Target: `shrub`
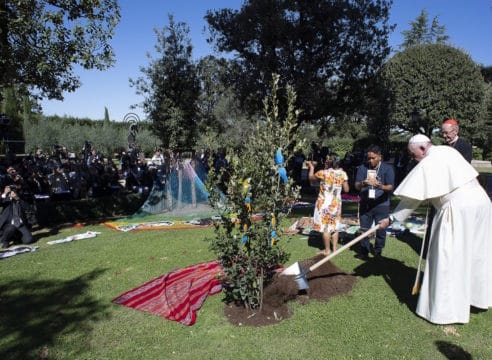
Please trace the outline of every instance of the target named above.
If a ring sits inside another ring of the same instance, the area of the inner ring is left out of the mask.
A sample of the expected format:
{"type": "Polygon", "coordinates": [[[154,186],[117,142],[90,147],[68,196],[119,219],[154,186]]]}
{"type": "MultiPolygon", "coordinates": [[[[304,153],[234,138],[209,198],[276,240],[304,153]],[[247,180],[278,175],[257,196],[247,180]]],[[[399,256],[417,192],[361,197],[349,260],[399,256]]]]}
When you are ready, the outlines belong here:
{"type": "Polygon", "coordinates": [[[281,246],[281,231],[277,227],[287,213],[288,201],[298,197],[299,191],[289,178],[285,183],[280,176],[284,169],[283,155],[287,160],[296,147],[291,149],[289,145],[294,144],[302,145],[294,131],[297,121],[298,112],[294,111],[295,95],[291,88],[287,88],[288,111],[283,120],[279,118],[277,94],[279,76],[274,76],[271,96],[264,100],[264,111],[265,117],[257,121],[256,129],[245,139],[242,149],[227,155],[228,168],[210,171],[208,187],[210,193],[209,202],[220,213],[221,221],[216,224],[214,238],[209,240],[211,249],[218,257],[224,269],[223,288],[226,302],[239,302],[251,309],[262,307],[262,289],[272,280],[274,268],[288,260],[288,255],[281,246]],[[261,213],[260,220],[253,221],[254,213],[261,213]],[[225,195],[218,188],[224,189],[225,184],[225,195]]]}

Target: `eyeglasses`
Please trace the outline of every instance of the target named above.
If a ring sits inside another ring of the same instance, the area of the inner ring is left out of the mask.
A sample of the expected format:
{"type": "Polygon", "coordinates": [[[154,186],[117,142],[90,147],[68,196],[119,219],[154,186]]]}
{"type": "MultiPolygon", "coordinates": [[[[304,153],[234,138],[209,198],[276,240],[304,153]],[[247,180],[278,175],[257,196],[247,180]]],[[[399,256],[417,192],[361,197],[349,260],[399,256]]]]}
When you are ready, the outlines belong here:
{"type": "Polygon", "coordinates": [[[455,129],[451,129],[447,131],[441,131],[442,136],[443,135],[447,135],[451,133],[456,131],[455,129]]]}

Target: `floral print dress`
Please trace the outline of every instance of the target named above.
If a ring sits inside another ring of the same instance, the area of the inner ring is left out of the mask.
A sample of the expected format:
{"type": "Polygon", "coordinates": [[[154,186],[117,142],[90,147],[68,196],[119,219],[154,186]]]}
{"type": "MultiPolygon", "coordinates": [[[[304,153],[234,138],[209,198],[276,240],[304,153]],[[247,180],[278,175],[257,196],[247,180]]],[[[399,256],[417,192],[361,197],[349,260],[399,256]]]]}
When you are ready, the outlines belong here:
{"type": "Polygon", "coordinates": [[[335,231],[342,218],[342,200],[341,196],[343,183],[348,180],[348,176],[344,170],[331,168],[329,169],[320,170],[315,173],[315,177],[320,180],[320,188],[318,197],[315,206],[313,221],[313,230],[320,232],[331,232],[335,231]]]}

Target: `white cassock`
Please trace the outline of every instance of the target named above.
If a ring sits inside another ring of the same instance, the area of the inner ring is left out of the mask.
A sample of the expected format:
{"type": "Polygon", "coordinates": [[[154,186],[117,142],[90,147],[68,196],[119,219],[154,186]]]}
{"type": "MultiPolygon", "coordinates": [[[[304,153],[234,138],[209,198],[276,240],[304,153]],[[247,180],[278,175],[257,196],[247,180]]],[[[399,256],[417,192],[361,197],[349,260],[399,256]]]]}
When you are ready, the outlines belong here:
{"type": "Polygon", "coordinates": [[[416,311],[418,315],[435,324],[468,323],[470,316],[470,305],[483,309],[487,309],[492,306],[492,204],[488,196],[476,179],[478,173],[462,156],[458,151],[448,146],[432,146],[426,155],[406,177],[393,193],[403,198],[392,215],[399,221],[403,221],[423,200],[429,200],[437,211],[432,226],[424,276],[416,311]]]}

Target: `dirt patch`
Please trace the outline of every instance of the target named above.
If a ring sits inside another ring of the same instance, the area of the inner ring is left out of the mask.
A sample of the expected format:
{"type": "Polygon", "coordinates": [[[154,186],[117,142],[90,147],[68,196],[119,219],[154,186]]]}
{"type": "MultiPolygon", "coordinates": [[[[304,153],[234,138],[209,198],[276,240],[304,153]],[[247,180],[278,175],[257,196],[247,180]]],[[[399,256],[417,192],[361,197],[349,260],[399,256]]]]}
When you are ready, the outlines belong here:
{"type": "MultiPolygon", "coordinates": [[[[299,291],[298,285],[292,276],[282,276],[278,274],[274,275],[273,282],[264,288],[263,306],[262,310],[249,310],[243,306],[228,304],[225,305],[225,315],[232,324],[239,326],[252,326],[256,327],[274,324],[286,319],[292,315],[291,311],[288,306],[288,301],[297,301],[303,304],[307,304],[311,300],[328,301],[331,297],[350,292],[356,280],[354,276],[343,272],[329,261],[307,275],[309,289],[299,291]]],[[[300,262],[301,267],[306,269],[323,258],[323,254],[300,262]]]]}

